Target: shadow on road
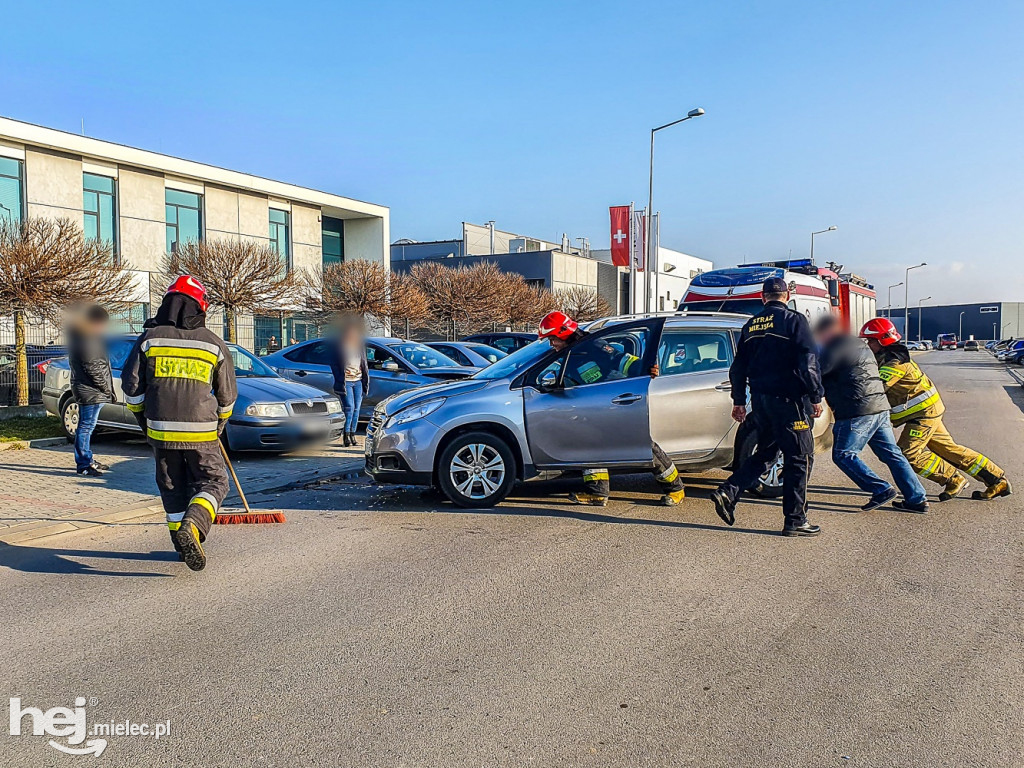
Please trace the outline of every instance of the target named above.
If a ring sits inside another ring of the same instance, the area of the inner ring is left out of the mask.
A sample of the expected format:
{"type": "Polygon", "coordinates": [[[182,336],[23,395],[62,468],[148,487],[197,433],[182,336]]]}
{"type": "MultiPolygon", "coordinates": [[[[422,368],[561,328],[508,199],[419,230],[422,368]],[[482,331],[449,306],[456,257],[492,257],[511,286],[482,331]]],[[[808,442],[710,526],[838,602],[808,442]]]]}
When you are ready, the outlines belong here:
{"type": "Polygon", "coordinates": [[[1017,385],[1011,385],[1004,388],[1012,402],[1024,413],[1024,387],[1017,385]]]}
{"type": "Polygon", "coordinates": [[[73,560],[68,558],[76,557],[159,562],[177,562],[177,555],[172,551],[154,551],[146,553],[103,551],[25,546],[0,542],[0,567],[28,573],[42,573],[132,577],[166,577],[171,574],[136,571],[125,571],[107,570],[73,560]]]}

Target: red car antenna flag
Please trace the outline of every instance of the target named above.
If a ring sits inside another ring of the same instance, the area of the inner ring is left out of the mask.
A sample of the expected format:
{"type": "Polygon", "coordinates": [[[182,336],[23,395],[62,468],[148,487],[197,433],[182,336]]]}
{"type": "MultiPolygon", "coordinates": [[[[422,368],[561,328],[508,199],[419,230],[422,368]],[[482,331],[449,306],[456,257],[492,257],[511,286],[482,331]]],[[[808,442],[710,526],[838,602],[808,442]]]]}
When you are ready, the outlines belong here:
{"type": "Polygon", "coordinates": [[[631,234],[630,227],[630,206],[613,206],[609,208],[611,228],[611,258],[614,265],[624,267],[630,267],[631,234]]]}

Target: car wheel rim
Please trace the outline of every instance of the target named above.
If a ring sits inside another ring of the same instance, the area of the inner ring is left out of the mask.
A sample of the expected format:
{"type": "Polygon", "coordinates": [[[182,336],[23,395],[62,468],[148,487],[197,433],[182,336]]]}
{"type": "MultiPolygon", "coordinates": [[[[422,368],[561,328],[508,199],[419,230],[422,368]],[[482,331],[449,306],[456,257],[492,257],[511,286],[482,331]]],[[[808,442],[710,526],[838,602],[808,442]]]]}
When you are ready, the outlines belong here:
{"type": "Polygon", "coordinates": [[[783,459],[781,453],[775,461],[761,477],[760,480],[764,486],[777,487],[782,485],[782,479],[783,459]]]}
{"type": "Polygon", "coordinates": [[[489,497],[501,488],[506,476],[506,469],[504,461],[499,452],[492,446],[480,443],[473,443],[458,449],[451,459],[449,471],[451,481],[456,490],[466,498],[477,500],[489,497]]]}
{"type": "Polygon", "coordinates": [[[66,431],[70,434],[75,434],[79,421],[79,407],[77,403],[72,403],[65,409],[64,418],[64,424],[66,431]]]}

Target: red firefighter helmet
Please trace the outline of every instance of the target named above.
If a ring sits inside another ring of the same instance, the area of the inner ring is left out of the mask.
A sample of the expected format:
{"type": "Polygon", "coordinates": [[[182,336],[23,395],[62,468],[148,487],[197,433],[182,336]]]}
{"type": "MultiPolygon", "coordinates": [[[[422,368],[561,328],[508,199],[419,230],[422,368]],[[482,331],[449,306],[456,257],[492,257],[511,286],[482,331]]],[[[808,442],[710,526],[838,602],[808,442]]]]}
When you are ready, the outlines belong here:
{"type": "Polygon", "coordinates": [[[897,330],[892,322],[887,318],[875,318],[865,323],[860,332],[861,337],[867,339],[873,339],[879,342],[883,346],[888,346],[901,340],[902,336],[897,330]]]}
{"type": "Polygon", "coordinates": [[[578,330],[578,323],[561,311],[553,311],[544,317],[540,324],[538,335],[538,339],[545,339],[551,337],[567,340],[578,330]]]}
{"type": "Polygon", "coordinates": [[[177,278],[167,290],[166,294],[176,293],[180,293],[188,296],[196,300],[199,305],[202,312],[206,312],[208,308],[209,304],[206,297],[206,289],[198,280],[189,275],[184,275],[177,278]]]}

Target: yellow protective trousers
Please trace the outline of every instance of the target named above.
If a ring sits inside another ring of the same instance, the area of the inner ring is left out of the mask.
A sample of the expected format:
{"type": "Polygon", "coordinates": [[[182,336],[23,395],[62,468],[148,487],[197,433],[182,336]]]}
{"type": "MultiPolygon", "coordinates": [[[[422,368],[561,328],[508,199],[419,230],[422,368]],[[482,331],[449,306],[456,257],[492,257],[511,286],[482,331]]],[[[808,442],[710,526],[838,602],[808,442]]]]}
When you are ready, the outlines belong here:
{"type": "Polygon", "coordinates": [[[990,486],[1004,476],[1004,471],[985,455],[955,442],[943,423],[942,416],[913,418],[905,422],[898,444],[910,464],[919,475],[943,486],[960,470],[990,486]]]}

